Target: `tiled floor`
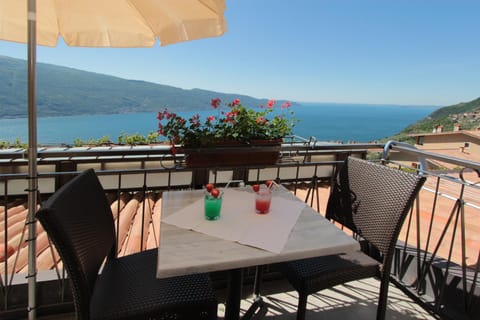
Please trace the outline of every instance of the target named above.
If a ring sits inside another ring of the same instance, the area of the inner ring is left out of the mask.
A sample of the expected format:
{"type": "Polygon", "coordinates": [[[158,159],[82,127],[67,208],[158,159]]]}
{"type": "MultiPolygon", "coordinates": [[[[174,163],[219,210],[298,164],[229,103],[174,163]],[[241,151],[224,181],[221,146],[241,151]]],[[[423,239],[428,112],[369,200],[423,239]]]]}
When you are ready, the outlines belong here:
{"type": "MultiPolygon", "coordinates": [[[[319,293],[309,296],[307,308],[307,320],[339,319],[346,320],[368,320],[375,319],[376,315],[376,308],[379,286],[379,281],[375,279],[367,279],[365,280],[350,282],[349,284],[335,287],[334,289],[324,290],[319,293]]],[[[279,282],[268,287],[263,291],[267,291],[263,297],[264,301],[269,305],[268,312],[265,319],[288,320],[294,320],[296,317],[297,295],[296,291],[292,291],[282,292],[277,289],[290,290],[289,285],[283,282],[279,282]]],[[[402,293],[402,292],[391,284],[389,291],[388,300],[388,309],[386,319],[399,320],[422,319],[436,319],[402,293]]],[[[242,301],[242,311],[246,311],[253,301],[253,297],[242,301]]],[[[219,305],[219,318],[223,320],[224,305],[219,305]]]]}
{"type": "MultiPolygon", "coordinates": [[[[320,293],[309,296],[307,309],[307,320],[339,319],[346,320],[368,320],[375,319],[376,313],[376,306],[379,281],[375,279],[364,280],[352,282],[343,286],[338,286],[331,290],[325,290],[320,293]]],[[[264,289],[264,300],[269,306],[267,316],[263,319],[288,320],[294,320],[296,316],[297,295],[295,291],[280,292],[289,288],[287,284],[282,281],[274,283],[268,284],[264,289]]],[[[392,285],[389,290],[388,309],[386,319],[397,320],[428,319],[435,319],[419,306],[406,297],[402,292],[392,285]]],[[[74,319],[74,314],[68,314],[39,318],[45,320],[69,320],[74,319]]],[[[242,300],[241,308],[244,313],[252,302],[253,298],[242,300]]],[[[218,313],[219,319],[223,319],[225,306],[220,304],[218,313]]]]}
{"type": "MultiPolygon", "coordinates": [[[[328,319],[359,320],[375,319],[376,315],[376,308],[378,293],[379,281],[372,279],[352,282],[346,285],[340,286],[309,296],[307,308],[307,319],[314,320],[328,319]]],[[[399,290],[392,285],[389,291],[388,309],[386,319],[406,320],[409,319],[435,319],[433,317],[407,297],[399,290]]],[[[265,297],[265,301],[271,306],[266,318],[271,319],[286,320],[295,319],[296,315],[297,295],[296,291],[289,291],[289,292],[273,294],[265,297]]]]}

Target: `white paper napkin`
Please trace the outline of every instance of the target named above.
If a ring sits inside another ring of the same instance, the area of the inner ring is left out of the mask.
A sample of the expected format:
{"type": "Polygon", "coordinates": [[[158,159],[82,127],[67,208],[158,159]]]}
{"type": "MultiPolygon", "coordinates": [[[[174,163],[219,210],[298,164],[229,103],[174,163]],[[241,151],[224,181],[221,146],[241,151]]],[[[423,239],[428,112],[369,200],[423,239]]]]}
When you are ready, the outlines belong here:
{"type": "Polygon", "coordinates": [[[239,243],[256,247],[276,253],[280,253],[283,249],[287,241],[291,231],[306,204],[300,201],[283,198],[273,193],[271,205],[269,214],[259,214],[255,213],[254,196],[252,192],[233,190],[235,189],[226,189],[223,195],[222,206],[220,219],[213,221],[209,221],[204,218],[204,202],[203,198],[168,216],[163,218],[163,222],[199,232],[226,240],[239,242],[239,243]]]}

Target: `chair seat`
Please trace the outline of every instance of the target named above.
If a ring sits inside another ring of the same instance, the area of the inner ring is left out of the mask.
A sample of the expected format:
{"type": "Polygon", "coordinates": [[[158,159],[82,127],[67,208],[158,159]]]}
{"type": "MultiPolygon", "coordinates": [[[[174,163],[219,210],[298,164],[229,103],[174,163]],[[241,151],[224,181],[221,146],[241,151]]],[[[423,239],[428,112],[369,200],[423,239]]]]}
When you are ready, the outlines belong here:
{"type": "Polygon", "coordinates": [[[216,319],[217,309],[217,301],[208,276],[204,274],[192,275],[162,279],[156,279],[157,250],[153,249],[135,254],[111,260],[106,265],[96,282],[90,306],[90,314],[92,319],[144,319],[148,318],[163,319],[216,319]],[[203,317],[198,317],[200,313],[203,317]]]}
{"type": "Polygon", "coordinates": [[[416,195],[425,181],[424,177],[412,174],[387,166],[352,157],[348,157],[335,175],[328,201],[325,216],[329,220],[339,223],[357,235],[361,240],[360,244],[365,251],[359,251],[352,254],[334,255],[290,262],[281,267],[288,280],[299,293],[297,320],[304,320],[306,315],[307,296],[318,291],[351,281],[376,276],[380,278],[380,286],[377,313],[377,320],[385,319],[390,271],[396,243],[403,223],[412,205],[416,195]],[[378,257],[381,262],[373,259],[378,257]]]}
{"type": "Polygon", "coordinates": [[[318,291],[351,281],[376,276],[378,275],[380,263],[367,255],[359,251],[351,254],[333,255],[297,260],[279,265],[280,267],[292,285],[297,291],[305,293],[308,295],[318,291]]]}

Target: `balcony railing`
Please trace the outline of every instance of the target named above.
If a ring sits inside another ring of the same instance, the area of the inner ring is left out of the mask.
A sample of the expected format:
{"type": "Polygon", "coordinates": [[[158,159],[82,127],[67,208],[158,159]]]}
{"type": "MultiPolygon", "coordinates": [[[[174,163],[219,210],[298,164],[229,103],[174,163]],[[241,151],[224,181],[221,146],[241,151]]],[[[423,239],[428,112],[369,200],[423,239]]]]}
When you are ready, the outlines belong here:
{"type": "MultiPolygon", "coordinates": [[[[408,145],[393,143],[385,148],[383,158],[387,157],[390,151],[419,157],[415,169],[429,177],[403,227],[401,239],[404,243],[398,245],[398,252],[395,268],[392,272],[394,280],[401,288],[418,302],[442,317],[452,319],[477,319],[480,314],[480,283],[478,278],[480,269],[480,223],[478,223],[480,216],[480,163],[417,150],[408,145]],[[428,164],[430,160],[440,161],[458,166],[456,171],[428,171],[428,164]]],[[[399,162],[389,161],[389,165],[394,165],[408,170],[412,169],[399,162]]]]}
{"type": "MultiPolygon", "coordinates": [[[[116,223],[119,254],[123,255],[157,246],[160,201],[162,190],[195,188],[208,181],[223,184],[233,179],[250,184],[257,181],[274,180],[283,184],[321,213],[324,211],[332,176],[338,167],[348,155],[361,157],[427,175],[428,179],[404,225],[392,274],[392,280],[421,305],[443,318],[476,319],[480,314],[480,284],[478,279],[480,255],[480,187],[473,179],[480,169],[480,164],[417,150],[409,146],[393,143],[386,146],[377,144],[318,144],[312,141],[283,144],[281,161],[272,166],[244,166],[232,168],[186,168],[181,155],[173,157],[166,146],[71,148],[46,148],[38,151],[40,203],[78,172],[91,167],[95,169],[111,201],[116,223]],[[427,167],[430,159],[453,163],[460,168],[455,172],[429,171],[427,167]],[[138,241],[132,241],[134,232],[138,241]]],[[[25,150],[0,151],[0,245],[5,253],[5,259],[0,258],[1,288],[0,316],[26,312],[27,287],[25,278],[27,267],[25,189],[27,185],[27,158],[25,150]]],[[[40,313],[64,306],[71,308],[71,299],[61,262],[41,227],[37,225],[37,305],[40,313]]]]}

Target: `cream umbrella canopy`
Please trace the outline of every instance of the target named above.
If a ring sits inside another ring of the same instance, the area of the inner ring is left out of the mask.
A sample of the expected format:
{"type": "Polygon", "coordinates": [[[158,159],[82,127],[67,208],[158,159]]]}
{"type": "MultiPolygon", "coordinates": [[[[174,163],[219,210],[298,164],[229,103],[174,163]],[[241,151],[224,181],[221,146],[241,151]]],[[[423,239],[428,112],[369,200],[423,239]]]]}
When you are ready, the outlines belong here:
{"type": "Polygon", "coordinates": [[[37,0],[37,8],[36,13],[27,13],[27,1],[15,0],[1,0],[0,5],[0,39],[17,42],[27,43],[27,16],[32,20],[36,19],[37,34],[36,44],[46,46],[56,46],[59,37],[62,37],[65,43],[70,46],[97,47],[150,47],[155,44],[155,40],[159,38],[161,46],[179,42],[222,35],[226,30],[226,22],[224,18],[225,4],[224,0],[86,0],[79,1],[71,0],[37,0]]]}
{"type": "Polygon", "coordinates": [[[28,239],[28,305],[29,319],[36,319],[36,307],[35,290],[36,282],[35,217],[38,187],[37,175],[36,70],[36,45],[56,46],[60,36],[68,46],[97,47],[151,47],[158,41],[163,45],[222,35],[227,29],[224,13],[226,8],[224,0],[0,0],[0,40],[28,43],[28,158],[29,162],[28,177],[28,203],[29,211],[27,224],[29,232],[28,239]]]}

